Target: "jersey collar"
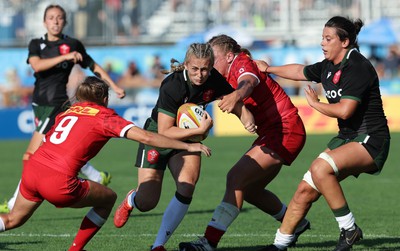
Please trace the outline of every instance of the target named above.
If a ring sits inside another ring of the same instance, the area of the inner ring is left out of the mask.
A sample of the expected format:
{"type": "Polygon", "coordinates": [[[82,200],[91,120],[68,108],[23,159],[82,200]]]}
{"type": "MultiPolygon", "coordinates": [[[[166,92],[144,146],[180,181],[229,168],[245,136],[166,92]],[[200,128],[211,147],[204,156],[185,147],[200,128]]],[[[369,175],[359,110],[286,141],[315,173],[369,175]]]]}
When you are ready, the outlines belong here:
{"type": "Polygon", "coordinates": [[[339,69],[342,69],[345,65],[347,62],[349,58],[351,53],[355,51],[358,52],[357,48],[351,47],[353,48],[351,48],[346,52],[345,56],[342,60],[340,64],[339,69]]]}
{"type": "Polygon", "coordinates": [[[187,84],[187,85],[192,86],[193,86],[193,85],[188,75],[188,73],[186,69],[184,69],[183,72],[184,79],[187,84]]]}

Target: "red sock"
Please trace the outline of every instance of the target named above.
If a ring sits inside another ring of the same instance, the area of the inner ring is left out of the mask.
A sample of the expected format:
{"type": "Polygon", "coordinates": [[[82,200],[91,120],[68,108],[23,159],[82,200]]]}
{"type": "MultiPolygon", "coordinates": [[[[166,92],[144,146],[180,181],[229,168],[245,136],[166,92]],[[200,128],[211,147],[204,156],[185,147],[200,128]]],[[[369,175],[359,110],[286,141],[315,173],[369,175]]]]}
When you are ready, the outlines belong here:
{"type": "Polygon", "coordinates": [[[100,227],[95,224],[85,216],[85,217],[82,222],[79,230],[69,250],[70,251],[81,251],[83,248],[97,232],[101,227],[100,227]]]}
{"type": "Polygon", "coordinates": [[[217,247],[218,244],[223,235],[224,235],[225,231],[217,229],[211,226],[207,226],[204,237],[208,240],[209,244],[214,247],[217,247]]]}

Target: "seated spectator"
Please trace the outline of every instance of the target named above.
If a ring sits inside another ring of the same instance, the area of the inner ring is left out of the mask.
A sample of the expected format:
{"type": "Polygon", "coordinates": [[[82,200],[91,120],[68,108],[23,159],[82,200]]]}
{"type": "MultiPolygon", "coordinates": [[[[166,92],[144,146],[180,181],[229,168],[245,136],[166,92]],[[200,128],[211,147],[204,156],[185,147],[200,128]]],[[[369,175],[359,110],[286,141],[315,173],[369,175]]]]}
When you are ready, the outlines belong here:
{"type": "Polygon", "coordinates": [[[22,85],[21,79],[19,75],[16,68],[13,68],[6,71],[6,75],[5,82],[0,85],[0,92],[2,95],[2,106],[7,107],[22,107],[30,105],[30,98],[32,94],[33,90],[33,86],[26,86],[22,85]]]}
{"type": "Polygon", "coordinates": [[[126,70],[121,77],[117,83],[119,86],[125,89],[140,88],[145,87],[149,87],[149,80],[144,77],[140,72],[138,68],[136,63],[134,61],[130,61],[126,70]]]}
{"type": "Polygon", "coordinates": [[[166,68],[162,65],[161,60],[161,59],[159,55],[155,55],[153,61],[154,59],[152,66],[151,65],[151,70],[152,78],[154,79],[163,80],[165,76],[163,72],[161,71],[165,69],[166,68]]]}
{"type": "Polygon", "coordinates": [[[383,65],[385,70],[384,73],[384,78],[394,78],[398,77],[399,68],[400,64],[400,53],[399,49],[397,45],[393,45],[389,47],[388,55],[383,59],[383,65]]]}

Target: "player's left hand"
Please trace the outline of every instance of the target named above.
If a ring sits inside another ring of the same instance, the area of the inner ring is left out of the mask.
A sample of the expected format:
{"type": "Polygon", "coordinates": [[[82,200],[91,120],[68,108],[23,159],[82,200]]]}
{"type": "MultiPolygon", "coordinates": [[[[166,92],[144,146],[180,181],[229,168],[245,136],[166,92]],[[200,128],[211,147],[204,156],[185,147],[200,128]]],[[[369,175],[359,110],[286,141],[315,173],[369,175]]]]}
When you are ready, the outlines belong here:
{"type": "Polygon", "coordinates": [[[309,85],[304,89],[306,98],[308,103],[311,107],[314,107],[314,104],[319,102],[321,100],[319,100],[317,92],[309,85]]]}
{"type": "Polygon", "coordinates": [[[243,106],[243,110],[242,108],[240,119],[245,129],[249,132],[253,134],[255,134],[257,129],[257,127],[255,123],[255,120],[253,115],[247,108],[243,106]]]}
{"type": "Polygon", "coordinates": [[[254,59],[253,61],[255,62],[260,72],[264,72],[267,73],[266,70],[269,66],[269,64],[262,60],[258,60],[254,59]]]}
{"type": "Polygon", "coordinates": [[[117,86],[113,89],[114,91],[117,95],[118,98],[120,99],[124,98],[126,94],[124,89],[121,88],[117,86]]]}
{"type": "Polygon", "coordinates": [[[218,104],[218,106],[222,112],[224,112],[231,113],[233,110],[236,104],[240,99],[240,98],[236,91],[233,92],[227,95],[223,96],[218,104]]]}
{"type": "Polygon", "coordinates": [[[210,157],[211,155],[211,149],[208,147],[200,143],[189,143],[189,146],[188,151],[191,152],[202,152],[205,156],[210,157]]]}

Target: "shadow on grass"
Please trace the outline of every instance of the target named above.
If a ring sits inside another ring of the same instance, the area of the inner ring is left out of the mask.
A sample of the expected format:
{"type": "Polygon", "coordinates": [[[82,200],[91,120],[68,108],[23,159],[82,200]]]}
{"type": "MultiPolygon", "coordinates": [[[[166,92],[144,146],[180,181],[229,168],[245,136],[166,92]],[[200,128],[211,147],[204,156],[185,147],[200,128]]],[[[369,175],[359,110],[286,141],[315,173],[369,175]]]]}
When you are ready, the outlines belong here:
{"type": "MultiPolygon", "coordinates": [[[[148,217],[157,216],[161,216],[163,215],[163,211],[162,213],[153,213],[143,212],[145,213],[138,212],[138,213],[133,211],[130,217],[148,217]]],[[[190,209],[187,213],[187,215],[192,215],[209,214],[211,218],[211,216],[215,209],[210,209],[206,210],[194,210],[190,211],[190,209]]],[[[255,209],[257,210],[257,208],[245,208],[241,210],[241,214],[242,213],[255,209]]]]}
{"type": "Polygon", "coordinates": [[[26,245],[31,244],[39,244],[43,242],[39,241],[34,241],[30,242],[26,241],[20,242],[8,241],[10,242],[5,241],[1,241],[3,242],[0,242],[0,250],[22,250],[16,246],[23,245],[25,247],[26,245]],[[11,246],[13,247],[8,247],[11,246]]]}
{"type": "MultiPolygon", "coordinates": [[[[354,245],[353,247],[355,250],[376,251],[389,251],[400,250],[400,237],[392,237],[394,238],[386,237],[380,238],[370,238],[364,239],[354,245]]],[[[324,242],[313,243],[311,242],[302,244],[298,243],[295,248],[291,248],[290,250],[316,250],[314,251],[332,250],[336,245],[338,241],[322,241],[324,242]]],[[[246,247],[235,249],[220,249],[226,251],[235,250],[258,250],[264,246],[259,246],[257,247],[253,247],[253,249],[246,247]]]]}
{"type": "MultiPolygon", "coordinates": [[[[400,250],[400,237],[396,238],[382,238],[364,239],[355,245],[354,246],[354,250],[375,251],[389,251],[400,250]]],[[[335,241],[324,241],[326,242],[311,243],[299,244],[294,248],[289,248],[290,251],[302,250],[323,251],[327,251],[331,250],[336,246],[337,242],[335,241]]],[[[265,246],[243,246],[241,247],[226,247],[218,248],[218,251],[257,251],[265,246]]]]}

